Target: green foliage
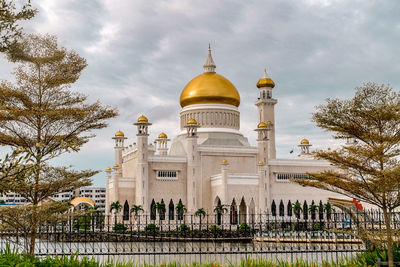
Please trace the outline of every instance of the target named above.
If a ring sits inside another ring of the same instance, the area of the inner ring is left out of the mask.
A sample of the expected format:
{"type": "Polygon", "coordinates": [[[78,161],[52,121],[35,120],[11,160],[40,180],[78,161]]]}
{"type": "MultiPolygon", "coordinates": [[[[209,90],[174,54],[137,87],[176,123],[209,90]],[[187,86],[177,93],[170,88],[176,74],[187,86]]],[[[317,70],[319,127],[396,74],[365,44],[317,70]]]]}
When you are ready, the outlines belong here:
{"type": "Polygon", "coordinates": [[[185,224],[181,224],[178,228],[178,231],[182,232],[186,232],[190,230],[190,227],[185,224]]]}
{"type": "Polygon", "coordinates": [[[155,224],[151,223],[152,224],[149,224],[144,228],[145,232],[150,233],[158,233],[159,231],[159,226],[158,228],[155,224]]]}
{"type": "Polygon", "coordinates": [[[209,227],[209,231],[213,232],[217,232],[221,231],[221,228],[216,225],[213,225],[209,227]]]}
{"type": "Polygon", "coordinates": [[[200,220],[206,216],[206,210],[205,212],[204,208],[201,208],[197,210],[194,214],[194,216],[199,217],[200,219],[200,220]]]}
{"type": "Polygon", "coordinates": [[[124,232],[128,229],[127,228],[123,223],[116,223],[112,228],[113,231],[118,232],[124,232]]]}
{"type": "Polygon", "coordinates": [[[74,230],[87,231],[91,230],[92,222],[92,218],[89,213],[85,215],[80,217],[75,220],[73,224],[73,228],[74,230]]]}
{"type": "Polygon", "coordinates": [[[144,211],[144,210],[141,205],[133,205],[130,211],[132,214],[133,212],[136,217],[139,213],[144,211]]]}
{"type": "Polygon", "coordinates": [[[114,201],[116,202],[112,202],[110,205],[110,212],[111,214],[114,210],[115,214],[119,213],[122,209],[122,206],[119,201],[114,201]]]}
{"type": "Polygon", "coordinates": [[[319,222],[317,222],[313,224],[313,230],[316,231],[322,230],[323,228],[322,224],[319,222]]]}
{"type": "Polygon", "coordinates": [[[243,223],[239,225],[238,230],[241,232],[248,232],[252,229],[250,227],[247,223],[243,223]]]}

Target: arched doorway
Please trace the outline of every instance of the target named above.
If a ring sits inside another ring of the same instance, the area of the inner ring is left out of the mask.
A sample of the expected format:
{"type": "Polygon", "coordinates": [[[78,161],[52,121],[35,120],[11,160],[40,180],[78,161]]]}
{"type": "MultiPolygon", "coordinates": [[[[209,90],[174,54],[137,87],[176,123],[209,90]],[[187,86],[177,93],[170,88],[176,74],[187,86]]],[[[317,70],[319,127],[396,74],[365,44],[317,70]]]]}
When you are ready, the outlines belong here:
{"type": "Polygon", "coordinates": [[[247,216],[246,212],[247,214],[247,209],[246,204],[243,196],[239,206],[239,222],[240,224],[245,223],[246,223],[247,219],[246,216],[247,216]]]}
{"type": "Polygon", "coordinates": [[[126,200],[123,207],[123,220],[129,220],[129,205],[127,200],[126,200]]]}

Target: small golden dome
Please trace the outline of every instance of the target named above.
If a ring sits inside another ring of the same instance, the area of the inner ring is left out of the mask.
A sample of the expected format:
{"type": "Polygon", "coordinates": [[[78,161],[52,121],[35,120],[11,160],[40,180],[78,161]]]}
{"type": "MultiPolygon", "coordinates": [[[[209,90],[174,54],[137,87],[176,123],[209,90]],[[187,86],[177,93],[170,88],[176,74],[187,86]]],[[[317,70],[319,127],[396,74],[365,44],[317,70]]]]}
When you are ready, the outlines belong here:
{"type": "Polygon", "coordinates": [[[262,122],[260,122],[257,127],[260,128],[267,128],[268,126],[266,123],[262,122]]]}
{"type": "Polygon", "coordinates": [[[192,118],[187,121],[187,125],[197,125],[197,121],[194,119],[192,118]]]}
{"type": "Polygon", "coordinates": [[[167,137],[167,135],[166,134],[162,132],[162,133],[159,134],[158,138],[161,139],[166,139],[167,137]]]}
{"type": "Polygon", "coordinates": [[[272,122],[271,121],[267,121],[267,124],[272,124],[272,122]]]}
{"type": "Polygon", "coordinates": [[[147,124],[148,120],[147,117],[146,117],[143,115],[142,115],[138,118],[137,122],[146,122],[147,124]]]}
{"type": "Polygon", "coordinates": [[[257,83],[256,87],[257,86],[259,88],[265,87],[269,87],[273,88],[275,87],[275,83],[271,80],[273,79],[267,78],[261,78],[257,83]]]}
{"type": "Polygon", "coordinates": [[[107,170],[105,171],[111,171],[111,168],[109,167],[105,169],[107,170]]]}
{"type": "Polygon", "coordinates": [[[115,133],[115,137],[124,137],[124,133],[122,131],[118,131],[115,133]]]}
{"type": "Polygon", "coordinates": [[[116,168],[120,166],[117,164],[114,165],[115,169],[116,168]]]}
{"type": "Polygon", "coordinates": [[[221,163],[226,164],[227,162],[226,158],[225,160],[224,158],[221,162],[221,163]]]}
{"type": "Polygon", "coordinates": [[[181,107],[183,107],[194,104],[207,104],[212,103],[233,105],[237,107],[240,105],[240,96],[237,90],[233,84],[227,79],[221,75],[214,72],[208,72],[200,75],[191,80],[185,87],[182,92],[180,96],[180,101],[181,107]]]}
{"type": "Polygon", "coordinates": [[[309,145],[309,141],[306,139],[302,139],[300,143],[302,145],[309,145]]]}
{"type": "Polygon", "coordinates": [[[264,164],[264,162],[260,160],[261,161],[258,161],[259,166],[260,165],[264,164]]]}

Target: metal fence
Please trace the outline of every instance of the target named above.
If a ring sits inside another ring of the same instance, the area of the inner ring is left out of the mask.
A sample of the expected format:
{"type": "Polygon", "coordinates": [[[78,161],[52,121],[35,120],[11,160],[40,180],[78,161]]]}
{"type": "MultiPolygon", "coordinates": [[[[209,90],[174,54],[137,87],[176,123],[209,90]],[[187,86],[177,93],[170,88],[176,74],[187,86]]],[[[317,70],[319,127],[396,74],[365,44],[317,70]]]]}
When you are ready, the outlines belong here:
{"type": "MultiPolygon", "coordinates": [[[[381,231],[385,229],[383,215],[376,211],[356,212],[351,213],[336,212],[305,216],[298,213],[291,216],[283,216],[268,214],[208,214],[204,216],[198,216],[185,214],[172,220],[162,214],[153,215],[121,216],[117,215],[107,216],[90,214],[79,218],[73,218],[57,224],[40,225],[35,254],[40,255],[57,255],[77,253],[82,256],[92,256],[103,262],[109,260],[134,261],[138,263],[150,263],[157,264],[165,262],[176,261],[189,263],[194,261],[201,262],[209,262],[232,263],[248,257],[261,257],[274,260],[281,259],[292,261],[301,258],[308,261],[322,262],[323,260],[336,261],[340,258],[353,256],[358,252],[365,251],[368,245],[365,241],[350,234],[334,232],[333,229],[345,230],[355,234],[365,229],[372,231],[381,231]]],[[[21,232],[0,232],[1,240],[0,245],[3,249],[7,243],[24,250],[25,240],[21,232]]],[[[393,214],[392,228],[399,229],[400,219],[399,214],[393,214]]]]}

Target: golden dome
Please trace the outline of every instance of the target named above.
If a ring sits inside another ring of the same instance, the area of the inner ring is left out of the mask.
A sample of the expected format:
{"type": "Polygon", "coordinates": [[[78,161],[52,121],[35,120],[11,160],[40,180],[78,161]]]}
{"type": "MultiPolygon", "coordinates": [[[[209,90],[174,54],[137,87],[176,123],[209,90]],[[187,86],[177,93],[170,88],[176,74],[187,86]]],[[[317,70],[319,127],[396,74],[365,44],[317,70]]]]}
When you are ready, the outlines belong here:
{"type": "Polygon", "coordinates": [[[137,122],[146,122],[147,124],[148,120],[147,117],[146,117],[143,115],[142,115],[138,118],[137,122]]]}
{"type": "Polygon", "coordinates": [[[264,163],[264,162],[260,160],[259,162],[258,160],[258,164],[261,165],[264,163]]]}
{"type": "Polygon", "coordinates": [[[162,133],[159,134],[158,138],[161,139],[166,139],[167,137],[167,135],[166,134],[162,132],[162,133]]]}
{"type": "Polygon", "coordinates": [[[109,167],[105,169],[107,170],[105,171],[111,171],[111,168],[109,167]]]}
{"type": "Polygon", "coordinates": [[[197,121],[194,119],[192,118],[187,121],[187,125],[197,125],[197,121]]]}
{"type": "Polygon", "coordinates": [[[116,168],[120,166],[117,164],[114,165],[115,169],[116,168]]]}
{"type": "Polygon", "coordinates": [[[221,162],[221,163],[226,164],[227,162],[226,158],[225,160],[224,158],[221,162]]]}
{"type": "Polygon", "coordinates": [[[83,203],[84,204],[88,204],[92,206],[96,205],[95,204],[95,203],[91,198],[85,197],[79,197],[72,199],[70,203],[71,205],[76,206],[83,203]]]}
{"type": "Polygon", "coordinates": [[[267,128],[268,126],[266,123],[262,122],[260,122],[257,127],[260,128],[267,128]]]}
{"type": "Polygon", "coordinates": [[[264,87],[269,87],[273,88],[275,87],[275,83],[271,80],[273,79],[267,78],[261,78],[257,83],[257,85],[255,85],[259,88],[264,87]]]}
{"type": "Polygon", "coordinates": [[[240,105],[240,96],[237,90],[233,84],[227,79],[221,75],[213,72],[206,72],[196,77],[189,82],[185,87],[182,92],[180,96],[180,103],[182,107],[194,104],[204,104],[211,103],[224,104],[228,104],[233,105],[237,107],[240,105]]]}
{"type": "Polygon", "coordinates": [[[302,139],[300,143],[300,144],[305,145],[309,145],[309,141],[306,139],[302,139]]]}
{"type": "Polygon", "coordinates": [[[115,137],[124,137],[124,133],[122,131],[118,131],[115,133],[115,137]]]}

